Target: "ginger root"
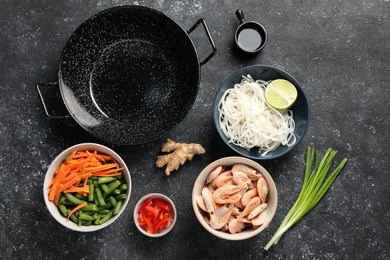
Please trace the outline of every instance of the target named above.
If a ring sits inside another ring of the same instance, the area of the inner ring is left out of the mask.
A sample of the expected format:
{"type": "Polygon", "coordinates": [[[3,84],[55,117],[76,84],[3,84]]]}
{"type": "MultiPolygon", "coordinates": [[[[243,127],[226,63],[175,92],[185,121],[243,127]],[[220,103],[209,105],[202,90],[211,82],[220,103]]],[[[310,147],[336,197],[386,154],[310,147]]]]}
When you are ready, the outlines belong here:
{"type": "Polygon", "coordinates": [[[192,144],[182,143],[177,143],[170,139],[166,139],[168,140],[162,145],[161,151],[169,154],[161,155],[157,156],[156,163],[155,161],[156,166],[160,168],[166,166],[165,173],[168,177],[173,170],[178,170],[179,166],[184,164],[187,160],[191,161],[194,155],[201,154],[205,153],[205,149],[199,144],[191,143],[192,144]]]}

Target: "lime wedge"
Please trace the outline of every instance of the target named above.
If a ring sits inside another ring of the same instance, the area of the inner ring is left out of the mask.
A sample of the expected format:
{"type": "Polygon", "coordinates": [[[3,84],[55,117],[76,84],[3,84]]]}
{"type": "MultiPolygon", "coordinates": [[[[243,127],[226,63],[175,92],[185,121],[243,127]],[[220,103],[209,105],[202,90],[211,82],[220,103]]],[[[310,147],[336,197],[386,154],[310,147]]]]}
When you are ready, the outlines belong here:
{"type": "Polygon", "coordinates": [[[293,105],[297,98],[298,93],[295,87],[292,83],[287,80],[281,79],[277,79],[268,84],[265,93],[265,98],[269,105],[270,105],[276,109],[281,110],[285,110],[289,108],[293,105]]]}

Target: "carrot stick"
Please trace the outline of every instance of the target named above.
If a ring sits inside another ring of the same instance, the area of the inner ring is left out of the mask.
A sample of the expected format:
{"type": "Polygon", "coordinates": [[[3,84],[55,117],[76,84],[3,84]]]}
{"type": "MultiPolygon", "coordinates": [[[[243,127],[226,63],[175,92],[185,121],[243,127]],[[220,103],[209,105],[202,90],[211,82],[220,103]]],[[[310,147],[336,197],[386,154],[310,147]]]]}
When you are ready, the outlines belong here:
{"type": "Polygon", "coordinates": [[[94,153],[94,154],[93,156],[98,160],[101,162],[103,162],[107,161],[112,160],[112,157],[110,156],[108,156],[100,154],[94,153]]]}
{"type": "Polygon", "coordinates": [[[72,172],[66,176],[63,180],[64,183],[66,183],[77,176],[78,176],[78,174],[74,172],[72,172]]]}
{"type": "Polygon", "coordinates": [[[120,171],[124,169],[122,168],[118,168],[116,169],[112,169],[103,171],[93,172],[95,173],[99,173],[106,174],[115,173],[120,171]]]}
{"type": "MultiPolygon", "coordinates": [[[[80,174],[78,175],[80,179],[84,179],[87,180],[88,178],[88,177],[92,176],[92,173],[83,173],[85,174],[80,174]]],[[[84,183],[85,185],[85,182],[84,183]]]]}
{"type": "Polygon", "coordinates": [[[121,172],[113,173],[109,174],[96,172],[97,173],[93,173],[93,176],[100,177],[113,177],[121,175],[121,172]]]}
{"type": "Polygon", "coordinates": [[[73,186],[65,190],[62,191],[65,193],[69,193],[73,192],[82,193],[84,192],[89,193],[89,187],[85,186],[87,187],[77,187],[73,186]]]}
{"type": "Polygon", "coordinates": [[[66,183],[63,185],[63,189],[62,190],[68,189],[70,187],[74,184],[80,181],[80,178],[78,176],[74,177],[74,178],[70,180],[66,183]]]}
{"type": "Polygon", "coordinates": [[[74,150],[66,159],[65,161],[71,161],[69,160],[73,159],[73,157],[77,152],[77,150],[74,150]]]}
{"type": "Polygon", "coordinates": [[[84,202],[80,204],[70,211],[67,217],[69,221],[70,216],[78,210],[86,206],[87,204],[87,202],[84,202]]]}
{"type": "Polygon", "coordinates": [[[111,168],[116,167],[115,164],[107,164],[103,165],[94,167],[87,167],[84,169],[88,172],[99,171],[106,170],[111,168]]]}
{"type": "Polygon", "coordinates": [[[50,187],[49,195],[48,199],[51,201],[53,201],[55,199],[55,195],[57,191],[59,183],[60,182],[55,182],[51,188],[50,187]]]}
{"type": "Polygon", "coordinates": [[[63,185],[60,183],[58,186],[57,190],[56,191],[54,201],[55,205],[58,205],[59,198],[62,190],[63,185]]]}

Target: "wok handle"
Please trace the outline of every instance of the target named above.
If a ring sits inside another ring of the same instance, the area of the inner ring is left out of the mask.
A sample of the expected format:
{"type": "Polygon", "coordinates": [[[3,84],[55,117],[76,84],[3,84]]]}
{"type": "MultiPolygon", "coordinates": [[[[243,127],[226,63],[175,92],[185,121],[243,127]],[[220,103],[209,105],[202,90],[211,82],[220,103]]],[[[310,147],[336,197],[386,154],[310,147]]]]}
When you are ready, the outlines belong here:
{"type": "Polygon", "coordinates": [[[58,84],[57,82],[55,82],[50,83],[37,83],[36,85],[36,89],[40,98],[41,102],[45,112],[46,116],[50,118],[51,119],[65,119],[69,117],[69,115],[58,115],[50,113],[45,101],[44,95],[41,90],[42,88],[46,88],[51,87],[49,88],[57,87],[58,89],[58,84]]]}
{"type": "Polygon", "coordinates": [[[200,66],[204,65],[206,63],[216,54],[217,50],[217,49],[212,37],[207,25],[204,19],[200,19],[186,32],[189,34],[193,31],[201,24],[202,24],[205,30],[209,41],[211,45],[213,50],[211,54],[207,56],[204,60],[200,62],[200,66]]]}

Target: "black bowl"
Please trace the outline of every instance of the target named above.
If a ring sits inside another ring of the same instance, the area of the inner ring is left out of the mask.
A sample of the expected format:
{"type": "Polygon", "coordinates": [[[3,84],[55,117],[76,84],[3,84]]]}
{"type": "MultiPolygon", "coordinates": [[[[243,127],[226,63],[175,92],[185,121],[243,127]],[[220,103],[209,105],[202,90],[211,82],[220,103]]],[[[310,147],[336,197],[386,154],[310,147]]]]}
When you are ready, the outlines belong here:
{"type": "Polygon", "coordinates": [[[215,126],[222,140],[233,150],[242,156],[256,160],[265,160],[274,159],[282,156],[293,150],[303,139],[307,131],[309,125],[310,111],[308,101],[303,89],[296,79],[286,72],[285,71],[275,67],[267,65],[251,65],[253,66],[244,67],[230,74],[220,85],[214,98],[213,111],[213,117],[215,126]],[[233,88],[235,84],[240,83],[243,75],[247,75],[251,75],[254,80],[261,79],[266,81],[278,79],[285,79],[294,84],[298,92],[298,96],[296,101],[290,109],[293,113],[293,118],[295,122],[295,128],[294,133],[297,139],[295,144],[291,146],[281,146],[265,155],[261,155],[256,147],[249,150],[241,147],[229,142],[229,140],[222,131],[219,124],[219,119],[218,104],[222,96],[227,89],[233,88]]]}

